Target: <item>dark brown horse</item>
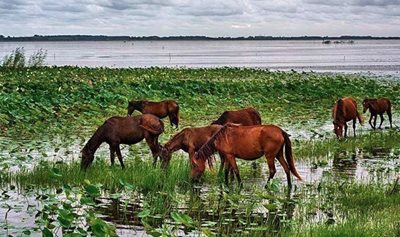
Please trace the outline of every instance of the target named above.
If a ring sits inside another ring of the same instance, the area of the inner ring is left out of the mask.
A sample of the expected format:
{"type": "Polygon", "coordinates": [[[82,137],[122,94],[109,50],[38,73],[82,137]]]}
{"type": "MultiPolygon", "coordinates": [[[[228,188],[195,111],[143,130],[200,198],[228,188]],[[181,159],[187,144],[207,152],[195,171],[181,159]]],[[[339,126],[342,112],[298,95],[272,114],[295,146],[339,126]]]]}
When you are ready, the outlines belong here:
{"type": "Polygon", "coordinates": [[[230,170],[233,170],[239,183],[241,183],[239,172],[236,162],[235,157],[245,160],[254,160],[259,158],[264,155],[267,161],[270,172],[268,181],[273,178],[276,172],[275,161],[276,157],[284,169],[287,177],[288,186],[291,187],[291,181],[290,172],[300,180],[302,180],[295,167],[292,152],[291,142],[287,133],[280,128],[274,125],[236,126],[238,125],[227,124],[216,133],[207,143],[203,145],[192,159],[192,174],[193,179],[197,179],[204,173],[206,160],[212,165],[211,155],[217,152],[225,158],[225,182],[228,183],[228,174],[230,170]],[[286,161],[284,158],[284,150],[285,151],[286,161]]]}
{"type": "Polygon", "coordinates": [[[376,126],[377,115],[380,115],[381,123],[380,121],[379,129],[381,129],[381,126],[384,120],[383,115],[386,112],[389,118],[390,126],[391,129],[392,127],[392,121],[391,104],[390,100],[386,98],[382,98],[378,99],[366,99],[362,102],[363,106],[363,113],[364,113],[369,109],[370,113],[371,113],[369,121],[370,126],[375,130],[376,126]],[[371,122],[374,117],[374,123],[371,122]]]}
{"type": "Polygon", "coordinates": [[[216,121],[212,122],[212,124],[216,124],[223,125],[230,123],[240,124],[244,126],[257,125],[261,125],[261,119],[260,115],[258,111],[251,107],[235,111],[226,111],[222,113],[222,114],[216,121]]]}
{"type": "Polygon", "coordinates": [[[176,125],[177,128],[179,125],[179,106],[176,101],[172,100],[164,100],[159,102],[155,102],[144,100],[139,100],[137,101],[133,100],[128,103],[128,116],[129,116],[136,110],[140,111],[143,114],[152,114],[162,119],[168,116],[170,121],[171,126],[176,125]]]}
{"type": "Polygon", "coordinates": [[[190,160],[194,155],[214,134],[220,130],[224,126],[218,125],[209,125],[211,126],[192,128],[186,128],[181,131],[172,137],[162,148],[161,156],[162,162],[162,167],[166,168],[171,158],[172,153],[181,149],[189,154],[190,160]]]}
{"type": "Polygon", "coordinates": [[[362,124],[362,120],[357,110],[357,104],[355,100],[353,98],[349,97],[344,97],[346,98],[339,99],[334,105],[332,111],[333,123],[334,127],[334,131],[337,137],[339,138],[343,136],[343,127],[345,128],[345,132],[344,136],[347,137],[347,122],[352,120],[353,124],[354,136],[356,136],[356,130],[355,132],[356,124],[356,119],[358,119],[360,124],[362,124]]]}
{"type": "Polygon", "coordinates": [[[120,144],[127,144],[129,145],[137,143],[145,139],[151,150],[154,160],[153,165],[155,165],[157,161],[157,157],[160,155],[161,147],[158,142],[158,137],[164,130],[163,122],[156,116],[149,114],[140,115],[131,117],[112,117],[105,121],[105,123],[99,127],[83,148],[82,153],[81,169],[86,170],[93,161],[95,152],[102,143],[105,142],[109,144],[110,152],[111,165],[114,165],[115,155],[116,152],[120,163],[123,169],[125,167],[122,158],[120,148],[120,144]]]}

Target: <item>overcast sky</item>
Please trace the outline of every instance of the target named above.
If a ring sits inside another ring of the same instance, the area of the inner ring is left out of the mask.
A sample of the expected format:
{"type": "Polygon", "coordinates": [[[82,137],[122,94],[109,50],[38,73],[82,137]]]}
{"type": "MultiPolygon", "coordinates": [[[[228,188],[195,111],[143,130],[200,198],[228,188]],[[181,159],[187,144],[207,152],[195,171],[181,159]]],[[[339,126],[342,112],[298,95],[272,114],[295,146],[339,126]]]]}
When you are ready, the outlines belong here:
{"type": "Polygon", "coordinates": [[[0,0],[0,34],[14,36],[73,34],[89,34],[142,36],[155,35],[163,36],[176,35],[236,36],[262,35],[283,36],[317,35],[324,36],[355,35],[390,36],[400,36],[400,0],[222,0],[120,0],[0,0]]]}

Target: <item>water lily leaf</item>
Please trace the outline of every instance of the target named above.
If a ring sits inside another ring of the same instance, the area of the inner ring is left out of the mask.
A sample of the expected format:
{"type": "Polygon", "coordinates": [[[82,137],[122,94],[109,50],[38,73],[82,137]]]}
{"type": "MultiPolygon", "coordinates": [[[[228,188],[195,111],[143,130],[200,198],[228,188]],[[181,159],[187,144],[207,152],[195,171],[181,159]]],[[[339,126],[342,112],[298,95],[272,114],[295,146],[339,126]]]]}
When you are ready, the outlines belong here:
{"type": "Polygon", "coordinates": [[[53,237],[53,234],[49,229],[45,228],[42,230],[42,233],[43,237],[53,237]]]}
{"type": "Polygon", "coordinates": [[[138,213],[138,217],[143,218],[144,218],[150,215],[150,210],[146,210],[148,209],[144,210],[138,213]]]}

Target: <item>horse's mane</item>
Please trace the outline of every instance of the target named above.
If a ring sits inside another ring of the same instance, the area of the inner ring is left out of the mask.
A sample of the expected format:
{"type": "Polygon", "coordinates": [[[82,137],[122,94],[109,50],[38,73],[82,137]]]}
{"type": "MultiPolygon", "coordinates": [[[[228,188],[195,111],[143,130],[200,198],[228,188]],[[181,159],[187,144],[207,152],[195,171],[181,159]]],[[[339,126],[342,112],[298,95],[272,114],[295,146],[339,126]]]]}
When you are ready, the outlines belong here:
{"type": "Polygon", "coordinates": [[[196,158],[201,160],[208,161],[209,166],[212,167],[213,165],[213,155],[216,151],[215,142],[216,141],[222,137],[225,136],[228,128],[235,125],[228,123],[221,128],[198,150],[196,158]]]}
{"type": "Polygon", "coordinates": [[[340,99],[336,102],[336,111],[334,117],[334,122],[342,122],[340,121],[344,120],[343,102],[343,101],[344,100],[340,99]]]}

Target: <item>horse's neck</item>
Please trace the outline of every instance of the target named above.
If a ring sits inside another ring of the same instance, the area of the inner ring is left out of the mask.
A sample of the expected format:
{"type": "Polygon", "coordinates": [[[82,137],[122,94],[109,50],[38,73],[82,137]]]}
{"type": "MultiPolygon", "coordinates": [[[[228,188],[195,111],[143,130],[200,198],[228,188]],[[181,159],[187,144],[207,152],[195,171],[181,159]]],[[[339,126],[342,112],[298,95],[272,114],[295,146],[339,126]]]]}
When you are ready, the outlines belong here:
{"type": "Polygon", "coordinates": [[[86,152],[91,153],[89,154],[94,154],[99,147],[104,141],[104,138],[102,132],[102,128],[99,128],[95,133],[89,140],[86,144],[84,148],[82,149],[86,152]]]}
{"type": "Polygon", "coordinates": [[[184,135],[182,132],[174,137],[166,144],[166,148],[171,152],[174,152],[182,148],[184,139],[184,135]]]}
{"type": "Polygon", "coordinates": [[[334,120],[340,122],[345,120],[345,119],[344,116],[345,118],[344,112],[344,108],[343,104],[341,105],[337,104],[336,106],[334,120]]]}

